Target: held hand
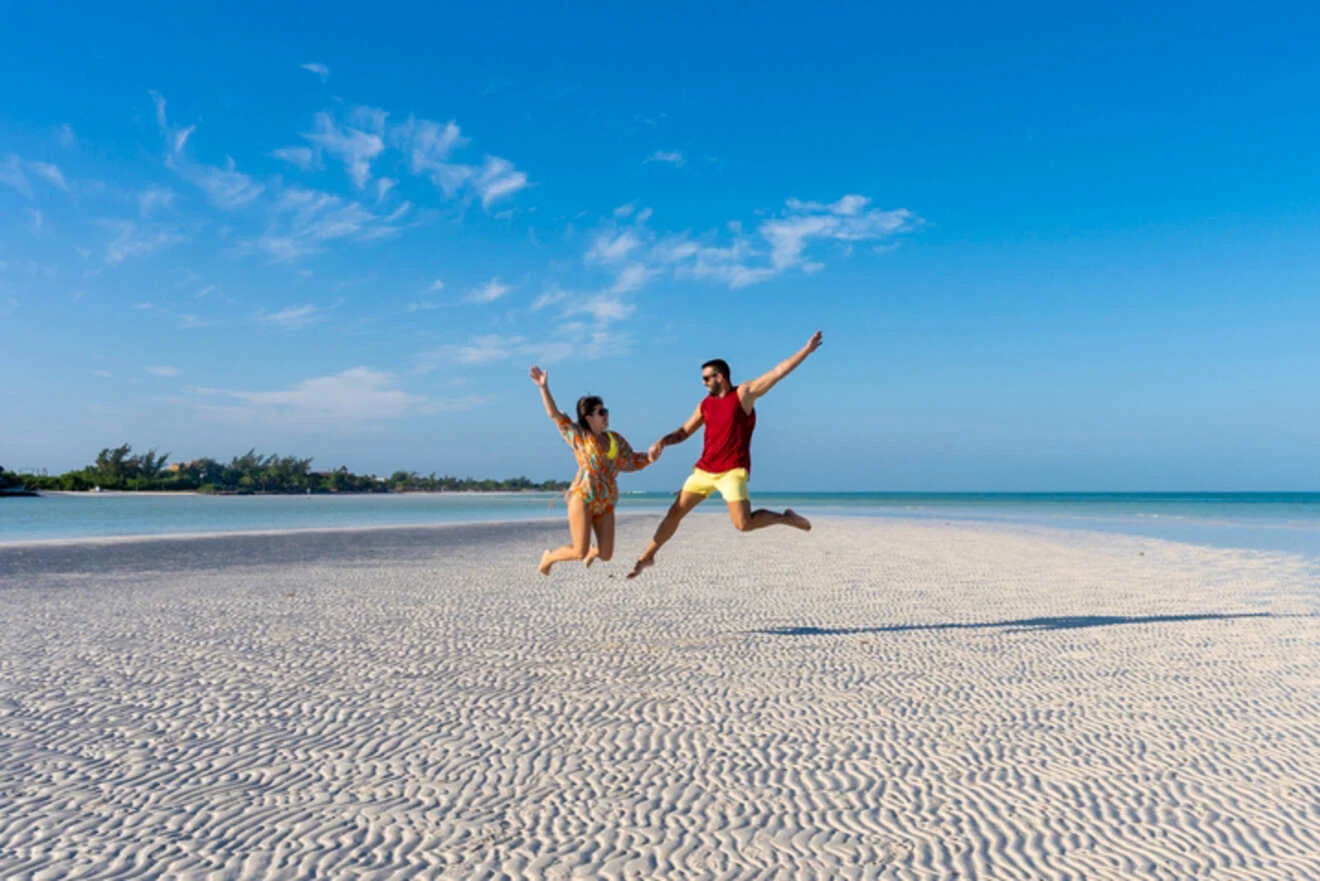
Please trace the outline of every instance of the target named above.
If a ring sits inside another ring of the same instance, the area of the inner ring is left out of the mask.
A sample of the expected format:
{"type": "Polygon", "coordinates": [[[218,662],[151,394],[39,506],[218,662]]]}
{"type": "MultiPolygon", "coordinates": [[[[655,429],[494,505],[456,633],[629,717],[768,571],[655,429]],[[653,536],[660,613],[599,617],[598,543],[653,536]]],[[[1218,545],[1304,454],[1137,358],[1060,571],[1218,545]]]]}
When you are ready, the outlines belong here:
{"type": "Polygon", "coordinates": [[[806,354],[810,354],[817,350],[822,344],[822,331],[817,331],[809,340],[805,347],[806,354]]]}
{"type": "Polygon", "coordinates": [[[651,462],[656,462],[661,456],[664,444],[660,441],[658,441],[649,448],[648,453],[651,462]]]}
{"type": "Polygon", "coordinates": [[[545,388],[548,383],[548,372],[542,369],[538,366],[532,366],[529,371],[530,378],[541,388],[545,388]]]}

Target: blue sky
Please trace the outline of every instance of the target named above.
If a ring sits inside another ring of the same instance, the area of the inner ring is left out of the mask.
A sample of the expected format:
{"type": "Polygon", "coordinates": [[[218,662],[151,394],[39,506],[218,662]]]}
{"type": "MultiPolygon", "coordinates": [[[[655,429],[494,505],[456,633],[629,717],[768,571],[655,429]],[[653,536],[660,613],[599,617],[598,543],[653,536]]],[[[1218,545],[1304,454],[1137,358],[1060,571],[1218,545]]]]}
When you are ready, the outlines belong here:
{"type": "MultiPolygon", "coordinates": [[[[1057,5],[955,10],[841,6],[536,8],[492,3],[462,9],[321,7],[312,15],[256,6],[214,13],[146,3],[110,12],[36,7],[10,10],[0,58],[0,385],[5,416],[0,465],[67,470],[122,440],[188,457],[259,451],[314,455],[316,467],[567,478],[573,463],[542,413],[526,367],[542,363],[563,408],[586,392],[605,396],[616,428],[640,447],[680,424],[700,400],[699,363],[723,356],[740,379],[764,372],[822,328],[826,346],[760,404],[753,485],[772,490],[1320,489],[1320,345],[1320,129],[1317,13],[1308,7],[1153,10],[1129,4],[1060,15],[1057,5]]],[[[623,488],[675,489],[700,451],[693,439],[623,488]]]]}

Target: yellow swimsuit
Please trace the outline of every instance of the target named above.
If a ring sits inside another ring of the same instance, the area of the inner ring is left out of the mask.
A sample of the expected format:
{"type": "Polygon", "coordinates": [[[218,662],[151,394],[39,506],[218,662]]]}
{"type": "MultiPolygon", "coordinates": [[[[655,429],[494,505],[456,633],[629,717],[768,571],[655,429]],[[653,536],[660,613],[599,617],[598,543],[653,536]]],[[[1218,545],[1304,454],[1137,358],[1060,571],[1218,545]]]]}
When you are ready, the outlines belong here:
{"type": "Polygon", "coordinates": [[[589,516],[594,518],[613,511],[618,499],[617,474],[621,471],[639,471],[651,463],[648,454],[635,452],[624,437],[613,432],[607,432],[607,441],[588,432],[572,421],[562,416],[555,421],[561,433],[575,455],[579,469],[567,493],[582,499],[586,503],[589,516]]]}

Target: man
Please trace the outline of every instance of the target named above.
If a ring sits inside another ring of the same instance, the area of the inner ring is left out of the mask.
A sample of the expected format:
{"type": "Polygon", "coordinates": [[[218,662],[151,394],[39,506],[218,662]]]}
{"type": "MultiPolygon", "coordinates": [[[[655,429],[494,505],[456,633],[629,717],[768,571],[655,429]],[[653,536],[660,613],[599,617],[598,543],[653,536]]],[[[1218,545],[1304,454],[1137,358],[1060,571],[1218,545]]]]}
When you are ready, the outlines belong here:
{"type": "Polygon", "coordinates": [[[805,531],[811,528],[810,522],[790,509],[780,513],[765,509],[752,511],[747,490],[750,467],[750,442],[756,423],[755,403],[821,345],[823,335],[818,330],[802,349],[756,380],[732,386],[729,365],[720,358],[706,362],[702,368],[702,379],[709,393],[681,428],[661,438],[649,449],[652,462],[659,457],[664,447],[681,443],[705,425],[703,453],[653,537],[648,547],[627,577],[634,578],[654,563],[656,553],[675,533],[680,521],[715,490],[719,490],[727,504],[733,525],[740,531],[750,531],[773,525],[788,525],[805,531]]]}

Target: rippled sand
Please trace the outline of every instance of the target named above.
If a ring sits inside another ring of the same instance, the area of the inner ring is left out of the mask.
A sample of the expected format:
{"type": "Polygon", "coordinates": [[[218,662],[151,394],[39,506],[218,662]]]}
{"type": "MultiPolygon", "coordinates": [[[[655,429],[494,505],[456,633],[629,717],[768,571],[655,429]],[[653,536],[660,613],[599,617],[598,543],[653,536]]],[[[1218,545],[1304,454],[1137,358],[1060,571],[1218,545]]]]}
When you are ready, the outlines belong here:
{"type": "Polygon", "coordinates": [[[694,515],[641,580],[622,578],[655,523],[651,516],[622,520],[615,562],[536,575],[540,548],[562,540],[564,528],[524,524],[0,549],[0,878],[1004,878],[1317,879],[1320,863],[1320,585],[1299,558],[1202,548],[1124,537],[903,522],[821,521],[811,534],[773,529],[741,536],[719,515],[694,515]]]}

